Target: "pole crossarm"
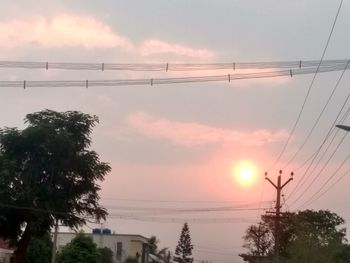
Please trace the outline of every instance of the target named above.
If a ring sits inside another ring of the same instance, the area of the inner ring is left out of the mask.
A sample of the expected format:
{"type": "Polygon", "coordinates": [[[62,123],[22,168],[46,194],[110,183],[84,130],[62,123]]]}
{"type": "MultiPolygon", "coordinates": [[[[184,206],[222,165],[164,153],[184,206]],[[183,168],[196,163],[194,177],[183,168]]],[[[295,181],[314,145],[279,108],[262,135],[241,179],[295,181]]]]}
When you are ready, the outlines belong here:
{"type": "Polygon", "coordinates": [[[267,177],[267,171],[265,174],[265,179],[270,182],[270,183],[276,190],[276,204],[275,211],[273,212],[269,215],[261,216],[264,218],[270,218],[274,220],[275,226],[274,237],[275,241],[274,250],[274,261],[275,263],[279,263],[279,256],[280,244],[279,240],[280,226],[280,220],[285,217],[284,214],[286,214],[281,212],[282,205],[281,204],[281,194],[282,190],[287,184],[293,180],[293,173],[291,173],[291,177],[284,183],[282,184],[281,182],[282,170],[280,170],[279,173],[277,180],[277,184],[276,184],[271,180],[267,177]]]}

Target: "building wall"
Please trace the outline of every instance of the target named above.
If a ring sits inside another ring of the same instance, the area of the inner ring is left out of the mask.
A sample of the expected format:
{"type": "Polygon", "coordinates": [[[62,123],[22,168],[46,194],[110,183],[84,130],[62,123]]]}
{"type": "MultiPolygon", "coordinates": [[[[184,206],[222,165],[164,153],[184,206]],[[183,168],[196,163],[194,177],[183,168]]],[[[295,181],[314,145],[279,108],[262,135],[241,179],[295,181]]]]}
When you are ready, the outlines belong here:
{"type": "Polygon", "coordinates": [[[10,263],[10,261],[13,256],[13,252],[12,250],[0,248],[0,263],[10,263]]]}
{"type": "MultiPolygon", "coordinates": [[[[137,235],[128,235],[112,234],[108,235],[96,234],[90,234],[86,233],[86,235],[90,236],[97,245],[99,247],[106,247],[110,248],[113,252],[113,256],[114,262],[119,263],[123,263],[128,256],[136,257],[138,254],[139,258],[139,263],[141,263],[142,253],[143,253],[142,248],[144,243],[147,243],[147,238],[137,235]]],[[[60,250],[76,236],[76,233],[58,233],[57,238],[57,249],[60,250]]]]}

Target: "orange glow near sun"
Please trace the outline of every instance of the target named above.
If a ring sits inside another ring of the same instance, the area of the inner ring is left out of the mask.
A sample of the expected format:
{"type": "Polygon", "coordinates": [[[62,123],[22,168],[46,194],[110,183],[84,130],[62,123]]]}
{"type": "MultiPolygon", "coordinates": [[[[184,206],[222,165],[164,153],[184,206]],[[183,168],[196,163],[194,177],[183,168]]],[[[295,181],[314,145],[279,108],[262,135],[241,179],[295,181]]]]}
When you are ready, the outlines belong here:
{"type": "Polygon", "coordinates": [[[246,187],[251,185],[255,182],[256,178],[256,167],[254,163],[250,161],[239,161],[234,167],[234,176],[236,180],[241,186],[245,186],[246,187]]]}

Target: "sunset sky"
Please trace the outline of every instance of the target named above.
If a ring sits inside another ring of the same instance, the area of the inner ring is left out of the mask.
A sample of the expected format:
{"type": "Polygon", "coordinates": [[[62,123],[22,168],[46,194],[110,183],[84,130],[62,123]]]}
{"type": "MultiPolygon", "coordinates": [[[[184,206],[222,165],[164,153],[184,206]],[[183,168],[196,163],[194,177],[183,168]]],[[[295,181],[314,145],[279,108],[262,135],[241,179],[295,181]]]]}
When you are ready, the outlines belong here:
{"type": "MultiPolygon", "coordinates": [[[[193,243],[195,259],[223,263],[242,260],[236,255],[244,252],[242,236],[248,225],[257,221],[263,210],[244,210],[183,213],[155,212],[164,208],[221,208],[225,207],[264,208],[273,207],[274,189],[264,179],[264,173],[273,165],[289,135],[302,105],[313,75],[211,83],[176,84],[172,85],[80,88],[32,88],[28,89],[0,88],[0,127],[24,127],[23,120],[27,113],[48,109],[60,111],[77,110],[99,116],[100,124],[94,129],[92,148],[100,154],[102,160],[111,164],[113,170],[102,184],[101,203],[107,207],[111,215],[104,225],[119,233],[133,233],[147,236],[156,235],[161,241],[160,246],[175,249],[182,226],[181,219],[188,219],[193,243]],[[237,165],[248,162],[256,178],[251,183],[243,184],[236,178],[237,165]],[[219,222],[221,218],[232,218],[231,222],[219,222]],[[129,216],[140,220],[119,218],[129,216]]],[[[340,1],[299,0],[289,1],[265,0],[144,0],[94,1],[90,0],[58,1],[25,0],[21,1],[2,0],[0,11],[0,60],[18,61],[120,63],[198,63],[320,60],[340,1]]],[[[322,168],[345,132],[339,131],[328,153],[309,177],[309,181],[300,185],[297,192],[288,200],[288,196],[305,172],[305,167],[299,168],[319,147],[337,115],[349,92],[350,76],[346,72],[310,139],[290,165],[286,164],[303,142],[329,97],[341,72],[318,74],[292,139],[281,159],[269,173],[271,179],[276,180],[279,169],[283,169],[283,182],[294,170],[294,180],[285,189],[286,202],[284,209],[294,211],[318,190],[336,170],[349,153],[349,137],[345,139],[327,165],[322,168]],[[309,189],[305,189],[321,169],[319,176],[309,189]],[[292,203],[302,193],[301,199],[292,203]]],[[[0,69],[0,80],[51,80],[124,79],[213,75],[212,71],[198,72],[70,71],[34,69],[0,69]]],[[[345,0],[324,59],[350,59],[350,4],[345,0]]],[[[318,200],[301,208],[329,209],[344,217],[350,229],[349,188],[350,174],[318,200]]],[[[336,181],[350,166],[349,160],[327,185],[336,181]]],[[[350,119],[343,123],[350,125],[350,119]]]]}

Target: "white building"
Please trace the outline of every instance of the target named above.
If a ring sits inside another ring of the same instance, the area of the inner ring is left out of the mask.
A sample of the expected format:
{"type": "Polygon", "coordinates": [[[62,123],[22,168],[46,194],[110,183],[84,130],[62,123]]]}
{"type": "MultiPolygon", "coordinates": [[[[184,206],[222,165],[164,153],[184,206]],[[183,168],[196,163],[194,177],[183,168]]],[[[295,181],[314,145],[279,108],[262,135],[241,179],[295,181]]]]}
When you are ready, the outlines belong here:
{"type": "Polygon", "coordinates": [[[13,262],[13,258],[14,248],[11,248],[8,241],[7,241],[0,237],[0,263],[9,263],[13,262]]]}
{"type": "MultiPolygon", "coordinates": [[[[107,247],[111,249],[113,253],[114,262],[119,263],[123,263],[127,257],[136,257],[139,259],[139,263],[148,263],[148,254],[147,249],[148,239],[140,235],[118,234],[111,234],[110,230],[106,231],[95,231],[98,229],[94,229],[93,233],[86,233],[84,234],[90,236],[99,248],[107,247]]],[[[57,234],[57,249],[60,250],[75,237],[77,233],[62,232],[57,234]]]]}

